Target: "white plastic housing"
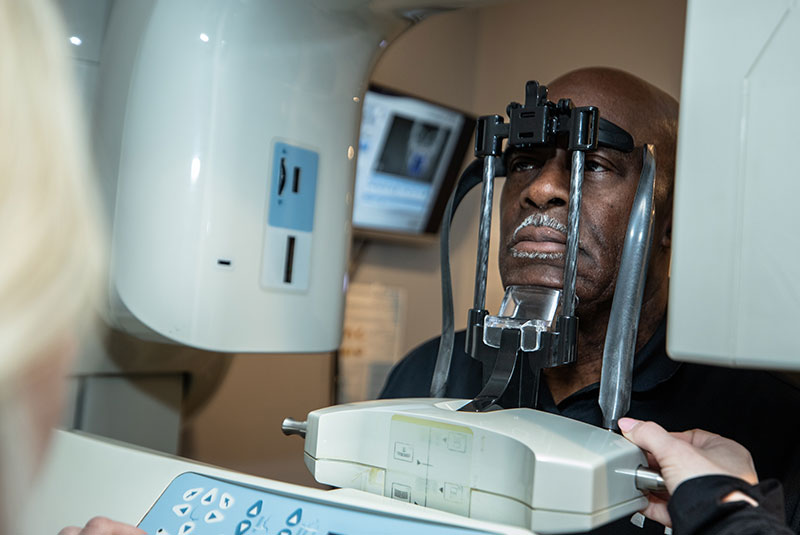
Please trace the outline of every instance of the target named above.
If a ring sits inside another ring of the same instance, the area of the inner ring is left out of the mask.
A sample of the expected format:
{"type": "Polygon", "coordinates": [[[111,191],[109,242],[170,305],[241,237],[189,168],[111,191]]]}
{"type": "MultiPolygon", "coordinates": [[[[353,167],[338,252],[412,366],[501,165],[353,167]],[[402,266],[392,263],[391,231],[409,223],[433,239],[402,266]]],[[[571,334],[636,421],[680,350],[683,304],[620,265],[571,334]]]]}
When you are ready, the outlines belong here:
{"type": "MultiPolygon", "coordinates": [[[[150,509],[173,479],[186,471],[230,481],[240,485],[262,489],[268,493],[293,498],[299,507],[326,505],[362,513],[365,527],[358,533],[405,535],[412,533],[440,533],[439,529],[452,533],[446,526],[465,535],[533,535],[530,531],[477,521],[429,509],[424,509],[351,490],[326,491],[270,480],[180,458],[156,453],[94,436],[56,431],[31,496],[26,500],[24,510],[15,512],[22,530],[13,533],[40,534],[54,534],[66,526],[84,524],[100,513],[121,522],[135,526],[150,509]],[[408,520],[417,531],[408,531],[398,534],[397,519],[408,520]]],[[[296,534],[322,533],[314,530],[313,517],[306,515],[306,521],[292,531],[296,534]]],[[[220,533],[199,521],[193,533],[197,535],[220,533]]],[[[276,535],[273,530],[268,534],[254,526],[247,534],[276,535]]],[[[322,523],[329,523],[331,518],[319,518],[322,523]]]]}
{"type": "Polygon", "coordinates": [[[100,66],[95,147],[102,179],[116,182],[111,263],[112,324],[142,337],[165,340],[209,350],[232,352],[315,352],[335,349],[340,343],[346,261],[349,247],[352,188],[360,104],[368,71],[382,46],[410,24],[399,9],[372,9],[369,1],[321,2],[305,0],[153,0],[113,3],[100,66]],[[286,176],[280,204],[276,197],[283,158],[286,176]],[[299,186],[295,192],[294,168],[300,168],[299,186]],[[291,268],[287,278],[287,258],[291,250],[291,268]]]}
{"type": "Polygon", "coordinates": [[[483,413],[456,412],[467,400],[410,399],[354,403],[317,410],[308,415],[305,448],[305,462],[317,481],[339,487],[353,488],[478,519],[519,526],[540,533],[583,532],[640,510],[647,502],[635,485],[635,469],[648,465],[641,451],[620,435],[577,421],[530,409],[514,409],[483,413]]]}
{"type": "Polygon", "coordinates": [[[796,276],[800,255],[796,203],[800,195],[800,173],[794,159],[797,148],[797,127],[791,106],[800,92],[800,63],[795,59],[800,48],[800,8],[794,0],[778,0],[759,3],[724,0],[689,0],[681,98],[680,125],[674,206],[673,248],[667,346],[668,354],[677,360],[746,367],[782,369],[800,369],[800,346],[796,325],[800,312],[800,277],[796,276]]]}

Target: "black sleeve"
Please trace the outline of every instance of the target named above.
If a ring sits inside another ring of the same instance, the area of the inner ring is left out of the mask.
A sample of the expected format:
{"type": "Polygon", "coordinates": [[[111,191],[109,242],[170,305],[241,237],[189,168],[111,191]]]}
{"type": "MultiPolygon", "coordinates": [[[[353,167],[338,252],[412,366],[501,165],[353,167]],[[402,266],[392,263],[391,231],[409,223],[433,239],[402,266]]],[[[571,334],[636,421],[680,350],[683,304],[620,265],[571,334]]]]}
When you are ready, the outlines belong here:
{"type": "Polygon", "coordinates": [[[742,480],[731,476],[713,475],[694,478],[683,482],[675,491],[668,504],[668,508],[674,533],[678,535],[793,535],[792,531],[786,526],[784,516],[783,494],[781,486],[776,480],[767,480],[753,486],[742,480]],[[755,507],[744,501],[720,503],[721,499],[729,493],[738,490],[751,497],[759,503],[759,507],[755,507]]]}

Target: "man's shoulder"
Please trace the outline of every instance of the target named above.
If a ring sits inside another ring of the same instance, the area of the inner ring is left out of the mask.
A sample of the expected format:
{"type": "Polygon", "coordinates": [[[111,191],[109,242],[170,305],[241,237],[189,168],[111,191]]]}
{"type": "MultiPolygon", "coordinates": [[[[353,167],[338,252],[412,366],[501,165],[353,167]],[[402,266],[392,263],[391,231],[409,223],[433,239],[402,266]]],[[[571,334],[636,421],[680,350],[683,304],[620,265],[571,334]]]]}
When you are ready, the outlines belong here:
{"type": "MultiPolygon", "coordinates": [[[[438,355],[439,346],[441,337],[437,336],[426,341],[417,346],[402,358],[394,367],[393,373],[398,372],[407,373],[413,370],[415,375],[423,375],[427,377],[432,377],[438,355]]],[[[454,354],[464,345],[459,343],[459,339],[463,340],[464,336],[464,331],[455,332],[454,354]]]]}
{"type": "Polygon", "coordinates": [[[763,392],[774,398],[779,402],[787,404],[791,407],[795,407],[800,408],[800,382],[796,379],[783,373],[768,371],[761,371],[758,385],[763,392]]]}
{"type": "MultiPolygon", "coordinates": [[[[412,350],[399,362],[394,366],[380,394],[380,398],[419,397],[425,397],[429,396],[432,378],[438,355],[440,337],[435,337],[421,344],[412,350]]],[[[474,395],[475,384],[480,390],[480,365],[469,357],[464,350],[466,338],[465,330],[455,332],[454,347],[451,362],[448,384],[447,395],[453,397],[470,397],[474,395]]]]}
{"type": "MultiPolygon", "coordinates": [[[[786,414],[795,414],[800,411],[800,388],[786,377],[776,373],[760,370],[715,367],[684,363],[675,379],[674,389],[669,398],[672,403],[669,411],[662,415],[667,422],[672,422],[673,431],[694,427],[708,430],[734,440],[744,445],[752,454],[761,477],[776,477],[785,481],[788,472],[794,471],[800,475],[800,451],[795,447],[800,440],[800,421],[795,418],[786,418],[786,414]]],[[[791,493],[798,494],[799,489],[792,489],[791,493]]]]}
{"type": "MultiPolygon", "coordinates": [[[[401,361],[401,363],[408,363],[421,366],[430,366],[432,372],[434,366],[438,355],[438,350],[441,338],[441,336],[436,336],[420,344],[411,350],[401,361]]],[[[457,350],[460,347],[458,343],[459,338],[463,340],[464,335],[464,331],[459,331],[455,333],[456,342],[454,345],[457,350]]]]}
{"type": "Polygon", "coordinates": [[[424,342],[413,349],[398,362],[392,369],[378,397],[382,398],[425,397],[429,395],[431,381],[437,357],[439,344],[441,337],[434,337],[424,342]]]}
{"type": "Polygon", "coordinates": [[[693,376],[696,381],[702,381],[709,390],[725,393],[725,397],[738,398],[757,395],[759,399],[751,399],[747,401],[756,401],[763,406],[779,404],[788,408],[795,407],[800,407],[800,382],[790,376],[778,372],[737,368],[727,368],[686,363],[683,367],[686,374],[693,376]]]}

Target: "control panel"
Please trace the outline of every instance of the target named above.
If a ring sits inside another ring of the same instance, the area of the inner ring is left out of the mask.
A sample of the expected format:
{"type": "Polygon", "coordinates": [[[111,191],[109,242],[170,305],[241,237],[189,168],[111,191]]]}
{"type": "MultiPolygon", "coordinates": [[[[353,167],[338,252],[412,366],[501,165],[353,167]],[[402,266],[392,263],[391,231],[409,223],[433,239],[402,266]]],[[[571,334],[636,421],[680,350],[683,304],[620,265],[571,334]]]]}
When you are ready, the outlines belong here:
{"type": "Polygon", "coordinates": [[[434,521],[417,519],[335,503],[327,503],[323,500],[244,485],[236,482],[214,478],[191,472],[187,472],[175,477],[138,526],[150,535],[370,535],[378,533],[386,535],[427,535],[488,534],[489,532],[438,523],[434,521]]]}

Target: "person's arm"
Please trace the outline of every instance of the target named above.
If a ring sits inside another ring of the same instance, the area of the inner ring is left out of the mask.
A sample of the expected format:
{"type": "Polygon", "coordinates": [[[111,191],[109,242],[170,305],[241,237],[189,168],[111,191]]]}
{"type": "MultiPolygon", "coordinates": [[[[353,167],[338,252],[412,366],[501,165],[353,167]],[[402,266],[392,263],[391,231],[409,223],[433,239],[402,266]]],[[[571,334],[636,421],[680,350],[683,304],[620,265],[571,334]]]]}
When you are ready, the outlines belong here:
{"type": "Polygon", "coordinates": [[[84,528],[74,527],[67,527],[61,530],[58,535],[146,535],[146,532],[136,527],[121,523],[102,517],[95,517],[90,520],[84,528]]]}
{"type": "Polygon", "coordinates": [[[683,535],[700,534],[792,534],[783,519],[783,495],[779,484],[772,480],[760,484],[749,452],[736,442],[699,429],[680,433],[669,433],[653,422],[643,422],[629,418],[621,418],[618,424],[625,437],[645,450],[651,467],[660,470],[666,484],[668,495],[648,495],[649,504],[643,512],[647,517],[674,528],[675,532],[683,535]]]}
{"type": "Polygon", "coordinates": [[[675,533],[683,535],[717,535],[736,534],[759,535],[790,535],[794,532],[784,524],[783,494],[779,483],[775,480],[769,480],[753,485],[735,477],[722,475],[706,475],[688,479],[679,485],[669,501],[668,509],[675,533]]]}

